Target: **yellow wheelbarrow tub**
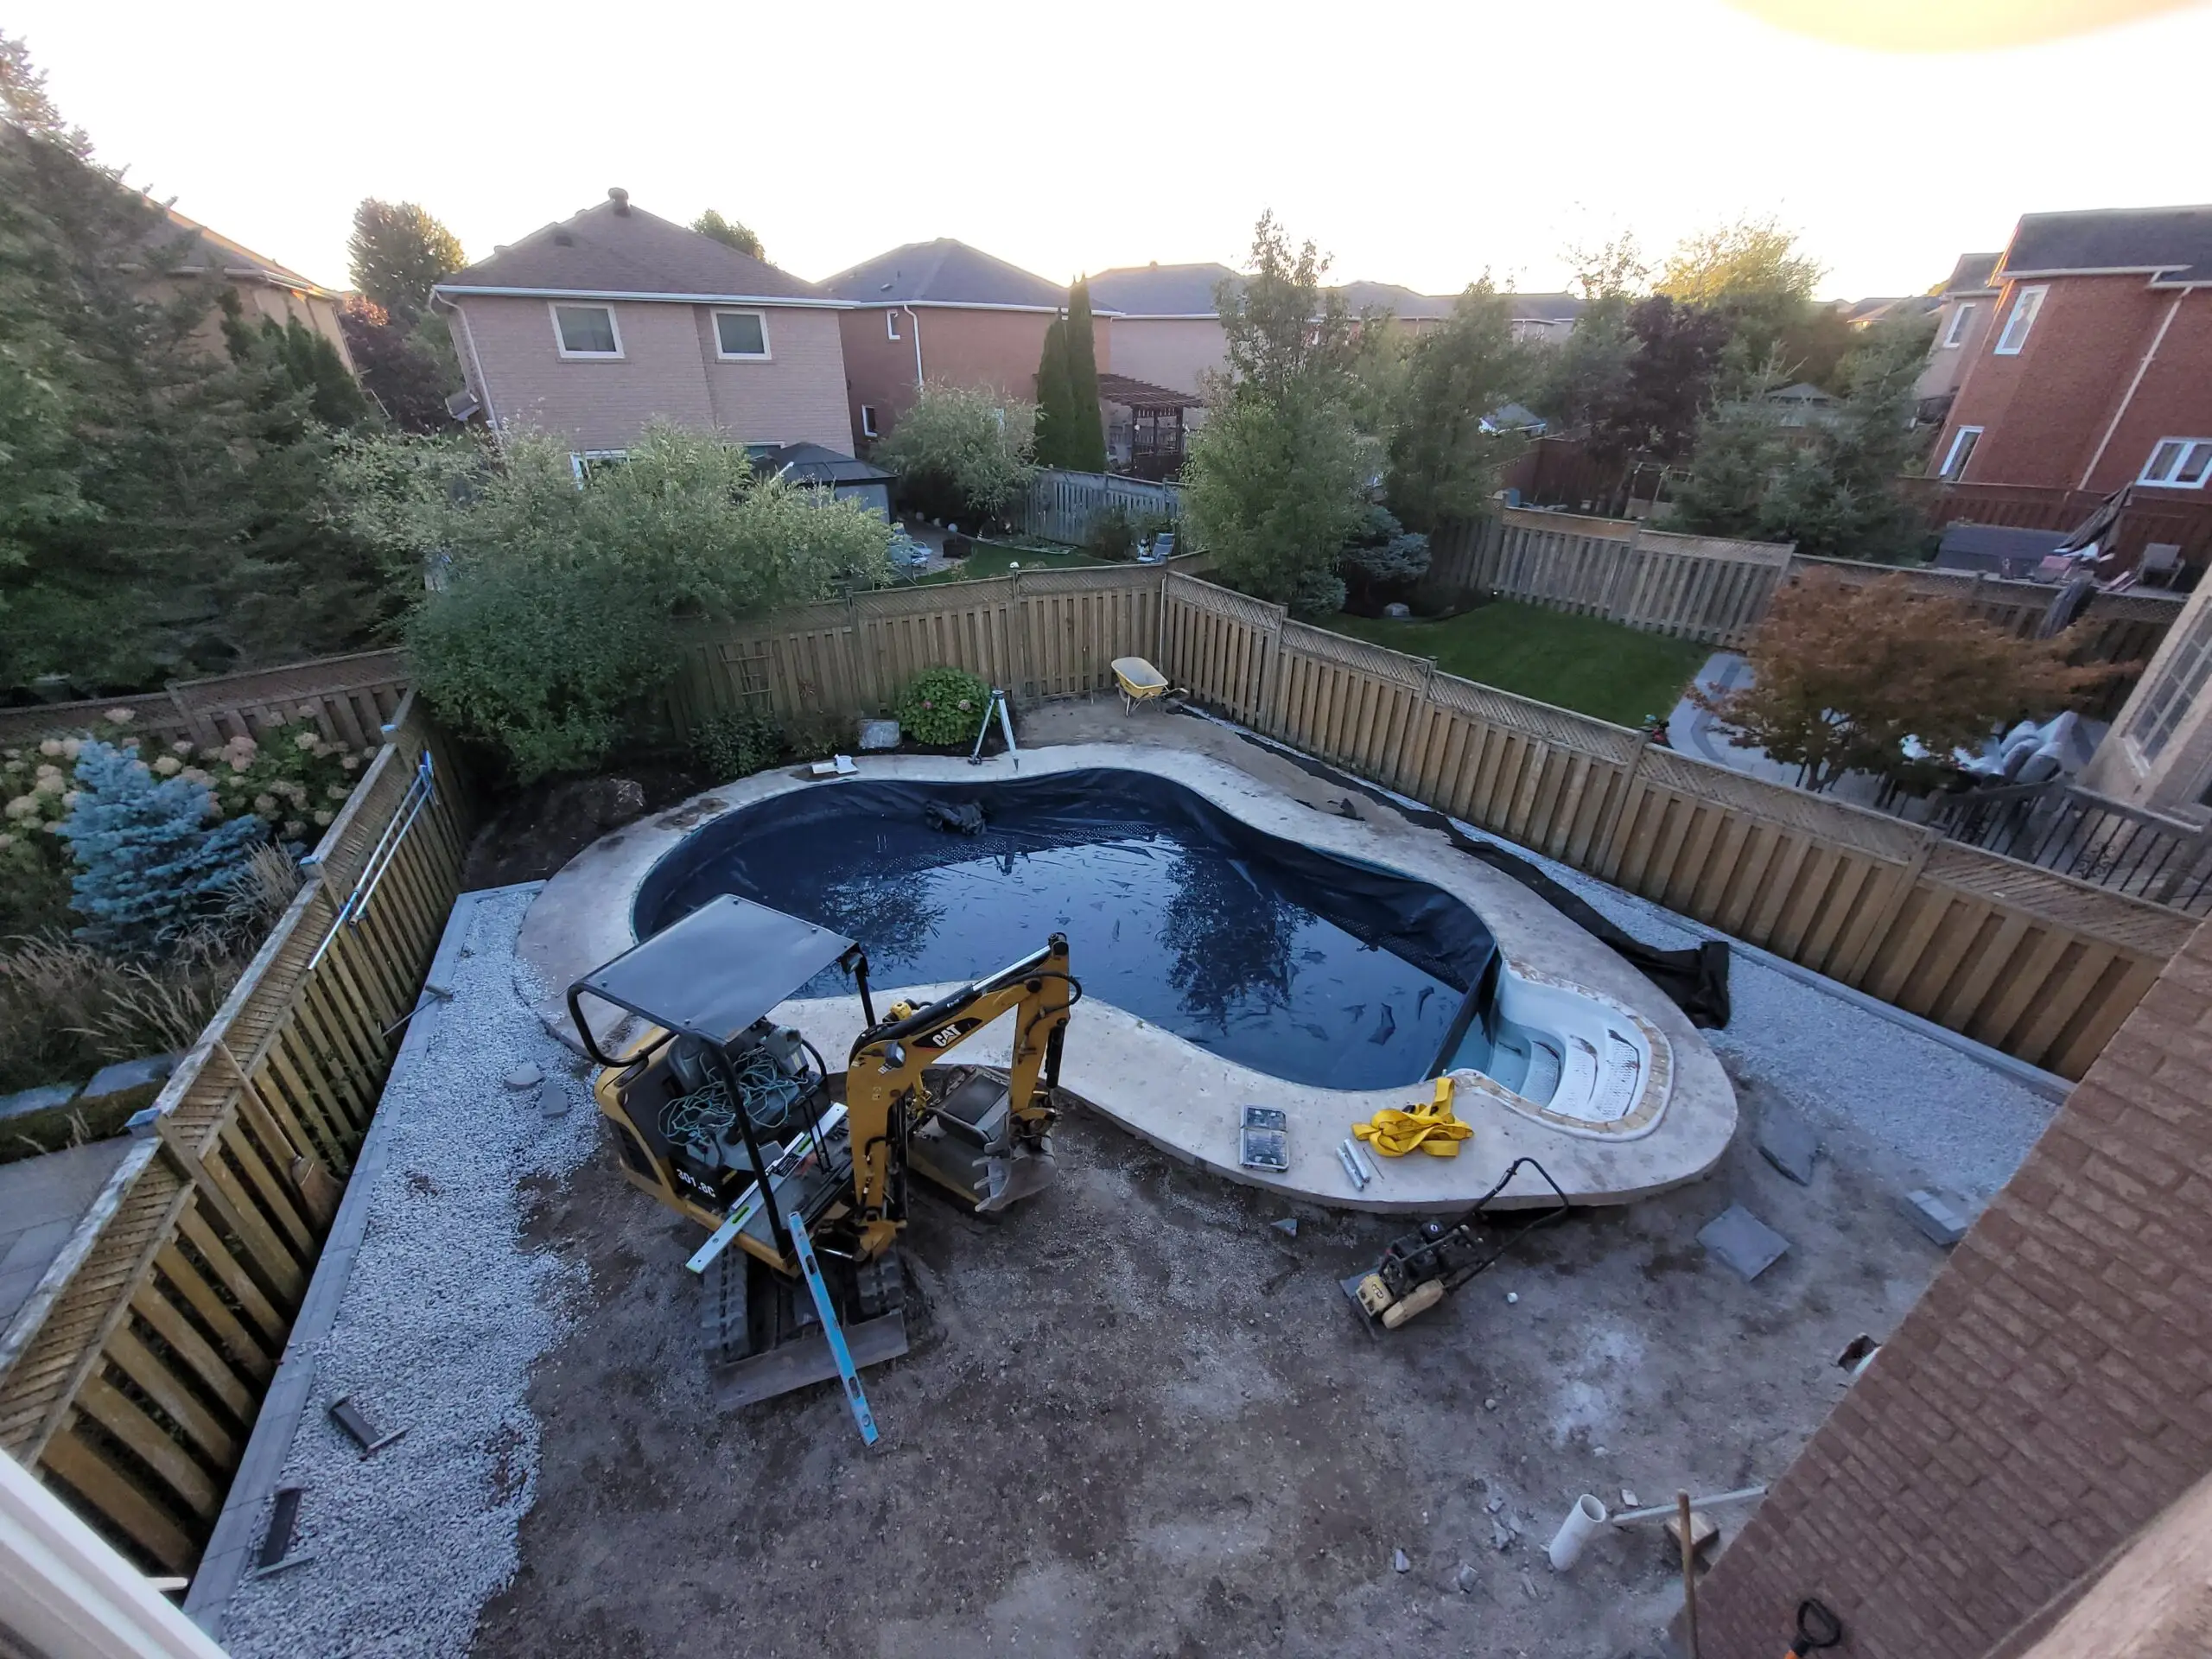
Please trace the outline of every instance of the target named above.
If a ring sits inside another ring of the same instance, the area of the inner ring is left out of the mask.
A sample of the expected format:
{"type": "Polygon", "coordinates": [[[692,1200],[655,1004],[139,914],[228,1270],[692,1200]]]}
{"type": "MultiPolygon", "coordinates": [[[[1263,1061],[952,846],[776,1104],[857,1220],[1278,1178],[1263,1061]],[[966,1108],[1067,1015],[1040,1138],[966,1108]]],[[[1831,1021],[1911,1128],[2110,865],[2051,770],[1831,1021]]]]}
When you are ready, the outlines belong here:
{"type": "Polygon", "coordinates": [[[1110,665],[1117,683],[1126,715],[1133,711],[1136,705],[1165,696],[1170,689],[1168,680],[1146,659],[1136,657],[1125,657],[1113,660],[1110,665]]]}

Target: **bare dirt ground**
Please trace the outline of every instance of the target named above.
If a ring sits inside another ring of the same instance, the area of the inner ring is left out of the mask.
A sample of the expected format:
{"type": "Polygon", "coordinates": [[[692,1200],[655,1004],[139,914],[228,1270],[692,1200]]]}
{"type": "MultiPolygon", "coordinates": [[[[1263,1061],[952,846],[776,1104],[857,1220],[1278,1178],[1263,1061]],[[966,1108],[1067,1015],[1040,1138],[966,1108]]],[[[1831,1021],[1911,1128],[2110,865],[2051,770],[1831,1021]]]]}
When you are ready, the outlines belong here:
{"type": "Polygon", "coordinates": [[[1656,1529],[1608,1532],[1569,1576],[1551,1573],[1541,1549],[1578,1492],[1619,1507],[1624,1485],[1649,1503],[1773,1478],[1842,1392],[1832,1357],[1857,1332],[1886,1334],[1925,1286],[1939,1258],[1896,1212],[1897,1178],[1871,1147],[1834,1138],[1809,1190],[1787,1183],[1751,1147],[1767,1085],[1741,1079],[1747,1129],[1718,1172],[1694,1185],[1624,1210],[1576,1213],[1427,1318],[1382,1340],[1363,1332],[1337,1286],[1398,1230],[1387,1221],[1303,1211],[1295,1239],[1268,1229],[1287,1210],[1264,1194],[1194,1174],[1077,1109],[1063,1123],[1058,1184],[996,1224],[922,1203],[906,1249],[929,1307],[912,1353],[866,1375],[885,1446],[866,1453],[839,1395],[823,1388],[725,1417],[711,1408],[686,1256],[695,1231],[621,1183],[608,1155],[537,1198],[533,1236],[588,1265],[593,1306],[535,1376],[530,1404],[544,1428],[538,1496],[523,1528],[521,1573],[479,1622],[478,1654],[950,1656],[1484,1653],[1612,1658],[1652,1653],[1680,1588],[1656,1529]],[[1791,1238],[1792,1252],[1751,1284],[1704,1255],[1695,1230],[1739,1198],[1791,1238]]]}
{"type": "MultiPolygon", "coordinates": [[[[1787,1182],[1754,1149],[1760,1115],[1782,1101],[1772,1082],[1737,1069],[1744,1128],[1720,1167],[1696,1185],[1624,1209],[1578,1212],[1404,1332],[1370,1338],[1338,1288],[1405,1224],[1300,1208],[1192,1173],[1077,1107],[1062,1123],[1058,1184],[995,1224],[920,1199],[906,1250],[925,1306],[912,1353],[865,1376],[885,1446],[866,1453],[839,1395],[824,1387],[728,1416],[713,1408],[686,1257],[696,1231],[620,1182],[611,1152],[535,1198],[532,1238],[588,1268],[591,1306],[535,1376],[529,1404],[543,1427],[542,1462],[515,1582],[483,1611],[474,1646],[481,1656],[806,1654],[926,1659],[969,1655],[1471,1654],[1599,1659],[1650,1655],[1681,1595],[1673,1558],[1656,1527],[1605,1532],[1570,1575],[1553,1574],[1542,1549],[1577,1494],[1656,1503],[1776,1478],[1844,1390],[1833,1357],[1856,1333],[1888,1334],[1941,1262],[1896,1209],[1917,1173],[1847,1122],[1824,1127],[1827,1153],[1808,1190],[1787,1182]],[[1697,1245],[1696,1230],[1739,1200],[1792,1240],[1785,1258],[1748,1284],[1697,1245]],[[1301,1223],[1294,1239],[1268,1226],[1287,1213],[1301,1223]]],[[[1099,700],[1036,710],[1023,721],[1022,741],[1167,741],[1214,753],[1324,811],[1342,792],[1218,728],[1099,700]]],[[[1391,830],[1428,835],[1356,794],[1350,809],[1391,830]]],[[[1820,1080],[1790,1080],[1802,1109],[1820,1080]]],[[[1732,1536],[1748,1510],[1714,1512],[1732,1536]]]]}

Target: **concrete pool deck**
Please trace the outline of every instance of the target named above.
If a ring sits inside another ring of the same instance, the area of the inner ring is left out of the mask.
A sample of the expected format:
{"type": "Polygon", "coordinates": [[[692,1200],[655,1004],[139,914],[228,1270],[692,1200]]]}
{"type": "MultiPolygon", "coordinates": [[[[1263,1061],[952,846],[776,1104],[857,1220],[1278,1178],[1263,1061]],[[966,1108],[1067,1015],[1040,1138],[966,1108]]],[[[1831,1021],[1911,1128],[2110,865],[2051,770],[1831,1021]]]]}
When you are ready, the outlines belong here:
{"type": "MultiPolygon", "coordinates": [[[[1336,1156],[1353,1122],[1426,1096],[1426,1085],[1350,1092],[1288,1083],[1211,1053],[1096,996],[1086,999],[1069,1033],[1063,1085],[1113,1122],[1176,1157],[1224,1178],[1331,1207],[1389,1213],[1433,1212],[1462,1207],[1491,1189],[1516,1157],[1534,1157],[1578,1205],[1621,1204],[1695,1179],[1719,1160],[1737,1127],[1736,1093],[1711,1047],[1669,1000],[1626,963],[1516,881],[1458,853],[1442,835],[1395,820],[1339,817],[1268,776],[1272,765],[1255,751],[1246,766],[1174,743],[1061,743],[972,766],[955,758],[909,756],[863,757],[859,775],[915,782],[1001,782],[1086,768],[1138,770],[1181,784],[1257,830],[1427,882],[1467,903],[1492,931],[1510,970],[1534,982],[1565,981],[1621,1005],[1669,1052],[1662,1109],[1632,1138],[1544,1123],[1496,1088],[1459,1090],[1457,1111],[1476,1131],[1455,1158],[1378,1159],[1379,1179],[1357,1191],[1336,1156]],[[1278,1176],[1237,1164],[1238,1109],[1247,1103],[1285,1109],[1290,1119],[1290,1170],[1278,1176]]],[[[548,983],[562,988],[635,943],[631,918],[639,886],[657,863],[701,827],[756,803],[800,790],[838,787],[795,769],[762,773],[705,793],[601,839],[554,876],[525,917],[517,948],[523,961],[548,983]]],[[[829,1056],[849,1048],[862,1025],[858,996],[786,1001],[775,1016],[802,1029],[829,1056]]],[[[962,1049],[960,1060],[1004,1064],[1011,1023],[962,1049]]],[[[562,993],[540,1007],[548,1027],[573,1041],[562,993]]],[[[1524,1173],[1504,1199],[1538,1203],[1549,1193],[1524,1173]]],[[[879,986],[879,1005],[932,987],[879,986]]],[[[1039,918],[1039,942],[1054,918],[1039,918]]]]}

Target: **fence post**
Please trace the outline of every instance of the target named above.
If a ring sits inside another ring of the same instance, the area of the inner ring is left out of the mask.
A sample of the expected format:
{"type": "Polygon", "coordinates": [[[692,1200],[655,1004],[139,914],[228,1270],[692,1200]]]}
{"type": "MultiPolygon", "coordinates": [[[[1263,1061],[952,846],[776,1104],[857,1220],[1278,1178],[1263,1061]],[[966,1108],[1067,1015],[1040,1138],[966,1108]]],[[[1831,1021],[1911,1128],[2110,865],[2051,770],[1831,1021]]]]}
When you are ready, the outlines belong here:
{"type": "Polygon", "coordinates": [[[1600,614],[1607,620],[1624,623],[1629,619],[1618,613],[1620,592],[1625,577],[1629,594],[1632,598],[1637,591],[1640,572],[1640,540],[1643,526],[1639,522],[1632,525],[1630,536],[1613,561],[1604,594],[1600,614]]]}
{"type": "Polygon", "coordinates": [[[1880,950],[1904,910],[1935,849],[1946,840],[1941,832],[1924,825],[1915,852],[1902,868],[1899,878],[1887,902],[1865,937],[1859,950],[1841,965],[1842,972],[1835,976],[1857,988],[1879,955],[1880,950]]]}
{"type": "Polygon", "coordinates": [[[1593,862],[1591,873],[1611,883],[1618,867],[1612,852],[1612,842],[1628,799],[1638,779],[1645,758],[1653,746],[1651,734],[1648,731],[1641,734],[1629,766],[1621,777],[1619,788],[1608,805],[1591,843],[1593,862]]]}
{"type": "Polygon", "coordinates": [[[1033,601],[1023,588],[1024,572],[1018,569],[1012,572],[1012,600],[1009,616],[1015,636],[1010,655],[1010,667],[1020,687],[1021,698],[1032,703],[1044,700],[1039,690],[1030,609],[1033,601]]]}

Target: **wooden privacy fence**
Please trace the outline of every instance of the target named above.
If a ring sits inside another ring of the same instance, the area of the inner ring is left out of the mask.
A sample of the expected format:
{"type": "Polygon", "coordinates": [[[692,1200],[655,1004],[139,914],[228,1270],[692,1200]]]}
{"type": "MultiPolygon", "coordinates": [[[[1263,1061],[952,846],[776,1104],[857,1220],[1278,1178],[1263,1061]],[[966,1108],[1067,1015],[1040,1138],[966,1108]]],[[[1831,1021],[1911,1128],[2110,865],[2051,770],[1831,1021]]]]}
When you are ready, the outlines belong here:
{"type": "Polygon", "coordinates": [[[1934,830],[1651,747],[1640,734],[1438,672],[1433,664],[1288,621],[1283,610],[1177,573],[1163,586],[1160,665],[1172,680],[1244,724],[1474,824],[2051,1071],[2078,1078],[2195,925],[2177,911],[1946,840],[1934,830]]]}
{"type": "Polygon", "coordinates": [[[1032,484],[1026,505],[1024,527],[1029,534],[1074,544],[1086,541],[1097,518],[1117,509],[1134,520],[1153,516],[1179,523],[1181,511],[1181,490],[1177,485],[1117,475],[1078,473],[1041,468],[1032,484]]]}
{"type": "MultiPolygon", "coordinates": [[[[1902,575],[1916,592],[1961,600],[1977,615],[2021,638],[2041,633],[2062,590],[2054,585],[1944,570],[1892,567],[1798,555],[1788,545],[1685,536],[1646,529],[1637,522],[1505,508],[1496,518],[1452,526],[1435,538],[1427,585],[1435,591],[1502,596],[1732,649],[1746,644],[1777,590],[1794,575],[1818,567],[1854,582],[1902,575]]],[[[2078,661],[2146,664],[2181,607],[2179,596],[2139,591],[2093,596],[2072,628],[2078,661]]],[[[2100,691],[2090,712],[2110,715],[2124,702],[2129,683],[2124,678],[2100,691]]]]}
{"type": "MultiPolygon", "coordinates": [[[[189,1572],[206,1541],[277,1363],[390,1064],[458,887],[467,812],[425,719],[410,702],[319,847],[304,887],[156,1101],[151,1133],[133,1145],[33,1296],[0,1338],[0,1447],[32,1469],[137,1560],[162,1572],[189,1572]],[[435,790],[425,791],[422,763],[429,756],[435,790]]],[[[219,722],[257,717],[254,705],[201,714],[219,722]]]]}
{"type": "Polygon", "coordinates": [[[0,746],[86,729],[118,707],[131,709],[133,728],[161,741],[185,738],[202,746],[217,746],[234,736],[253,736],[299,718],[314,719],[328,736],[357,748],[374,746],[407,689],[400,652],[385,650],[325,658],[230,676],[170,683],[163,692],[0,709],[0,746]]]}
{"type": "Polygon", "coordinates": [[[1111,682],[1109,664],[1117,655],[1149,654],[1158,632],[1160,587],[1169,567],[1125,566],[1019,573],[1004,577],[862,593],[847,602],[783,613],[747,628],[695,645],[664,700],[662,716],[677,738],[688,741],[704,719],[753,709],[786,720],[820,714],[861,714],[889,709],[903,685],[926,668],[952,664],[976,672],[1021,705],[1105,689],[1111,682]]]}

